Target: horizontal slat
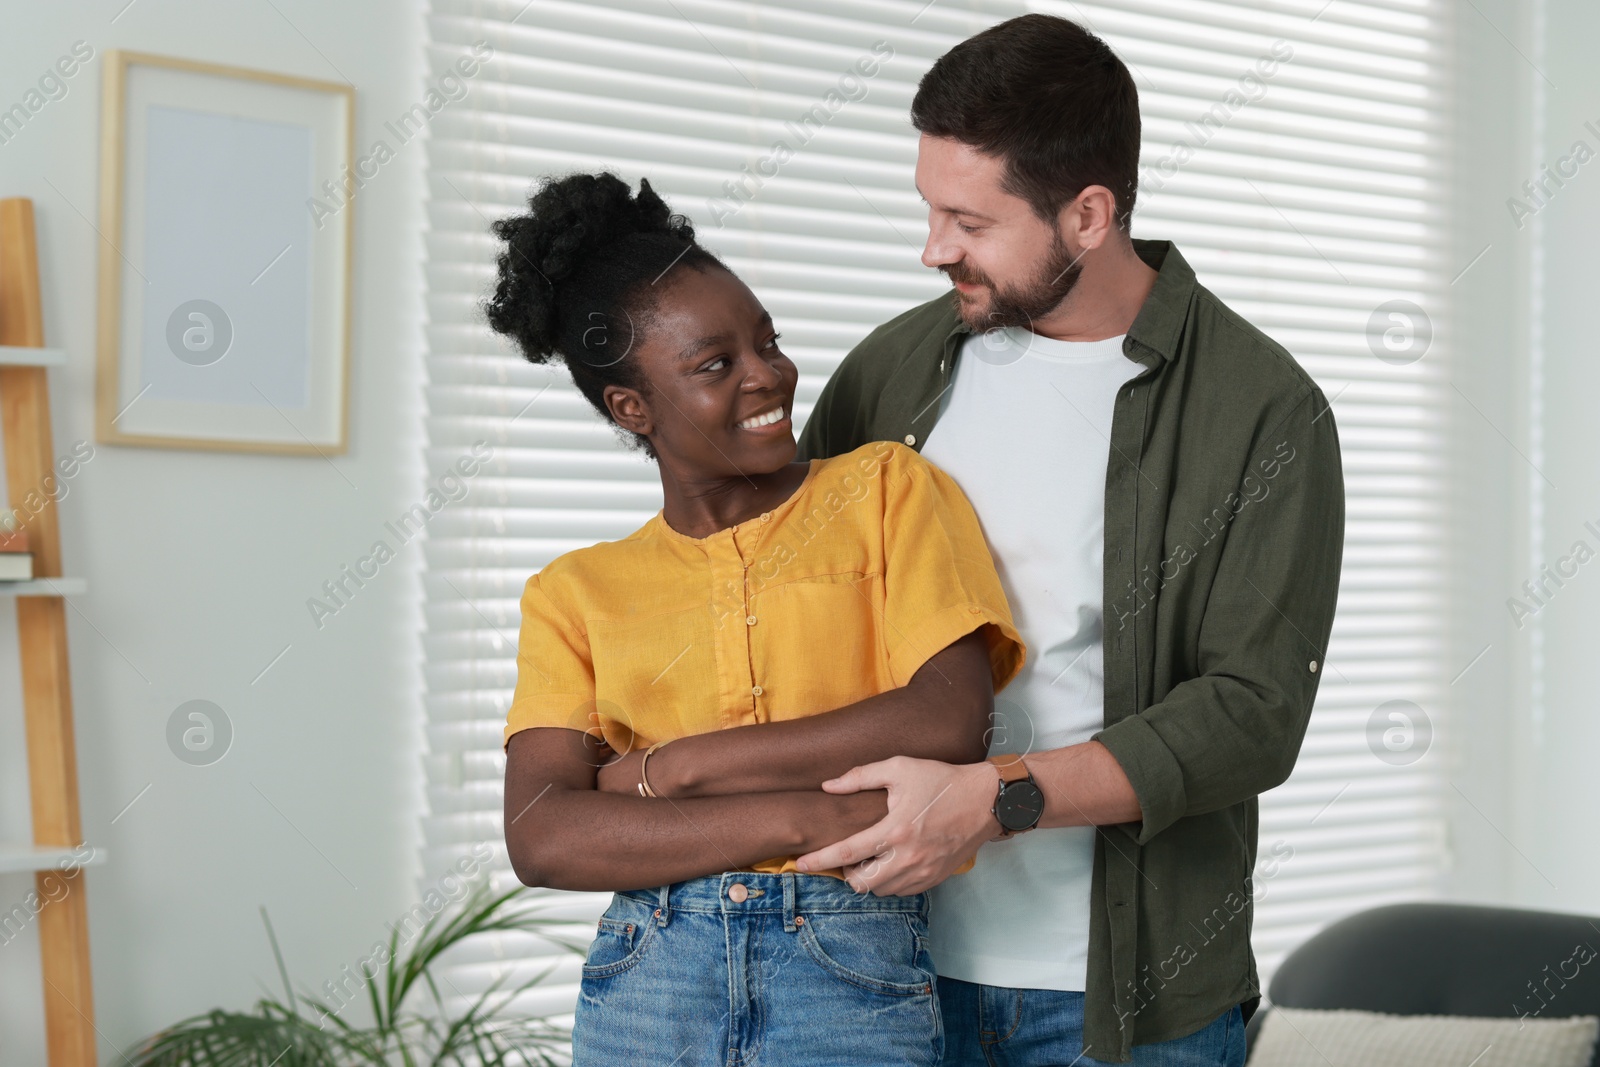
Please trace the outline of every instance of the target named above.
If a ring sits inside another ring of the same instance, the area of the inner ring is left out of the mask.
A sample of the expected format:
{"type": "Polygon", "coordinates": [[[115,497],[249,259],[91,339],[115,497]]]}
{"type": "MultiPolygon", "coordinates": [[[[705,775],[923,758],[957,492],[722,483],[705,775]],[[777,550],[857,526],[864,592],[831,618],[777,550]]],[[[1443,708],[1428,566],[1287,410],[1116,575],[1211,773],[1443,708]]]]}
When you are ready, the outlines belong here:
{"type": "Polygon", "coordinates": [[[0,580],[0,596],[81,596],[87,593],[87,579],[71,577],[42,577],[27,581],[13,580],[0,580]]]}
{"type": "Polygon", "coordinates": [[[102,865],[109,861],[109,851],[103,847],[90,847],[86,854],[81,847],[45,846],[13,842],[0,842],[0,873],[37,872],[51,870],[69,870],[81,867],[102,865]]]}
{"type": "Polygon", "coordinates": [[[14,346],[0,346],[0,365],[25,365],[48,366],[64,365],[67,360],[66,349],[56,348],[24,347],[14,346]]]}

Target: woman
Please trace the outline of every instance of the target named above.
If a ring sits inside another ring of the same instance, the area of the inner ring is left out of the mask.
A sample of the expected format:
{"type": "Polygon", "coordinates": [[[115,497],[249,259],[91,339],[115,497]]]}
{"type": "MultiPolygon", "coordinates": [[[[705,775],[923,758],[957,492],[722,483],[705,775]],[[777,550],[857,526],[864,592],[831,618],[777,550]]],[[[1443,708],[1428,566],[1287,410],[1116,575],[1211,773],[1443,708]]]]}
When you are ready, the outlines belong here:
{"type": "MultiPolygon", "coordinates": [[[[887,812],[884,791],[826,794],[819,785],[854,766],[900,754],[969,764],[985,758],[992,696],[1020,670],[1025,653],[971,506],[950,478],[902,444],[878,441],[843,456],[798,463],[790,418],[798,374],[760,303],[642,180],[637,199],[620,179],[605,173],[544,180],[525,213],[494,224],[506,245],[487,319],[536,364],[561,357],[588,402],[660,467],[664,507],[634,534],[559,556],[526,582],[516,687],[506,726],[506,843],[513,866],[524,884],[615,893],[584,963],[574,1029],[574,1064],[705,1064],[937,1064],[942,1052],[934,969],[925,946],[929,897],[858,894],[841,870],[801,874],[794,859],[871,826],[887,812]]],[[[870,889],[870,869],[852,875],[870,889]]]]}

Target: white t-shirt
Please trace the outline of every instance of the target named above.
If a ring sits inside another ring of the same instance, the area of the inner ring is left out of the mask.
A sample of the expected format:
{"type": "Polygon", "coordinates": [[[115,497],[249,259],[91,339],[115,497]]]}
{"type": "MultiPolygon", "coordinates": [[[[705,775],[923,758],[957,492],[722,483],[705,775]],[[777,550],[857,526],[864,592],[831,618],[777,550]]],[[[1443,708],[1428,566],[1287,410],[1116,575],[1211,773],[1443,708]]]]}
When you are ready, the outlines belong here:
{"type": "MultiPolygon", "coordinates": [[[[1122,336],[1091,342],[1063,342],[1016,328],[971,335],[964,341],[939,419],[920,453],[950,474],[974,505],[1028,655],[1023,671],[995,699],[995,721],[989,754],[1040,751],[1083,742],[1103,726],[1102,587],[1104,497],[1113,404],[1119,387],[1144,369],[1122,353],[1122,336]]],[[[1094,832],[1092,826],[1038,829],[981,847],[974,868],[932,889],[930,948],[939,975],[995,986],[1083,991],[1085,987],[1094,832]]]]}

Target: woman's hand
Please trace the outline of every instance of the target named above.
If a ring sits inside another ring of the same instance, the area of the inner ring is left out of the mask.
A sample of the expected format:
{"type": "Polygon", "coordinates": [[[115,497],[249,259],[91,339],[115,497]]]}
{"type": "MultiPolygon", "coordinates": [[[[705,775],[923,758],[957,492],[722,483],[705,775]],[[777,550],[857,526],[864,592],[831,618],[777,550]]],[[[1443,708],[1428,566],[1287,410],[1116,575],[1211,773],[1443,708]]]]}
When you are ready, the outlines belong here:
{"type": "Polygon", "coordinates": [[[635,749],[620,757],[610,747],[604,747],[600,753],[600,761],[596,781],[596,789],[601,792],[640,796],[640,767],[643,761],[643,749],[635,749]]]}
{"type": "MultiPolygon", "coordinates": [[[[644,796],[639,787],[643,777],[641,770],[644,761],[645,747],[634,748],[625,755],[619,756],[607,746],[602,749],[596,783],[597,791],[640,796],[644,796]]],[[[673,776],[671,767],[667,765],[667,745],[661,745],[652,756],[647,769],[651,788],[657,797],[668,797],[679,799],[696,795],[690,788],[673,776]]]]}

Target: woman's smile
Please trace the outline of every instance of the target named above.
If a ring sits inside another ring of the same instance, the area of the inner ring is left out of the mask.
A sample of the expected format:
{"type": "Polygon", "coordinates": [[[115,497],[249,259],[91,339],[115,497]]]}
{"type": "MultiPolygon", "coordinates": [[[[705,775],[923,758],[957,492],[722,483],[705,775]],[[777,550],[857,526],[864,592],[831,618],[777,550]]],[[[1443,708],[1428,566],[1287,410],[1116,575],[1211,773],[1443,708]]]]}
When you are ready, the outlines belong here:
{"type": "Polygon", "coordinates": [[[779,402],[777,405],[764,409],[751,417],[736,423],[737,428],[745,431],[771,435],[790,432],[792,427],[788,402],[779,402]]]}

